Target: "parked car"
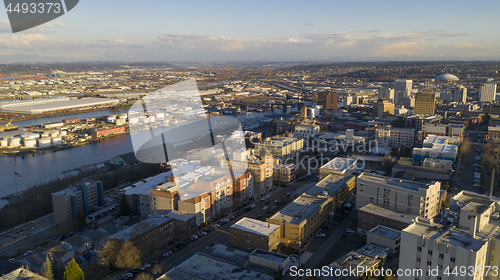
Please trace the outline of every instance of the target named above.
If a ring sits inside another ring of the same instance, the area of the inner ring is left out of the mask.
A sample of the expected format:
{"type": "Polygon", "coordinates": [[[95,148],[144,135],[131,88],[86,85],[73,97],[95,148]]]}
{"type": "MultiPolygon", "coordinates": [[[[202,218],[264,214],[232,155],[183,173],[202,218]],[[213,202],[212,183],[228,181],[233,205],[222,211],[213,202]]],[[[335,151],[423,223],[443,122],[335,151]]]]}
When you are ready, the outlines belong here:
{"type": "Polygon", "coordinates": [[[347,233],[354,234],[355,232],[355,231],[351,229],[347,229],[347,231],[346,229],[347,233]]]}
{"type": "Polygon", "coordinates": [[[316,236],[319,237],[324,237],[327,236],[323,233],[317,233],[316,236]]]}
{"type": "Polygon", "coordinates": [[[268,206],[264,206],[263,209],[264,210],[268,209],[268,206]]]}

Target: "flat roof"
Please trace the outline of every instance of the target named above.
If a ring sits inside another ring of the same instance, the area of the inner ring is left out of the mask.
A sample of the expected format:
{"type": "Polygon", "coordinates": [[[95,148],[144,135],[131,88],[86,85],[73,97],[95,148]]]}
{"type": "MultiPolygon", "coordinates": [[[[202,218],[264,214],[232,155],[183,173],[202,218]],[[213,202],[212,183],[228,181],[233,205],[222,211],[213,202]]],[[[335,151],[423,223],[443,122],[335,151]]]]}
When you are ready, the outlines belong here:
{"type": "Polygon", "coordinates": [[[126,196],[127,195],[132,195],[136,194],[149,195],[151,189],[153,189],[166,183],[169,181],[169,177],[174,173],[172,171],[168,171],[146,179],[137,183],[136,183],[131,186],[124,188],[126,196]]]}
{"type": "Polygon", "coordinates": [[[488,210],[490,206],[492,203],[489,205],[487,205],[483,203],[471,201],[471,202],[468,203],[460,210],[465,211],[471,213],[477,214],[481,214],[488,210]]]}
{"type": "Polygon", "coordinates": [[[488,239],[478,238],[473,238],[468,235],[468,231],[461,230],[452,228],[447,228],[441,225],[437,224],[424,223],[420,222],[416,222],[404,229],[403,228],[403,232],[414,234],[418,236],[424,236],[429,239],[434,241],[438,241],[441,243],[448,244],[457,247],[463,248],[469,250],[476,251],[482,248],[486,243],[488,239]]]}
{"type": "Polygon", "coordinates": [[[414,191],[418,191],[421,189],[428,189],[432,185],[438,182],[434,182],[433,184],[411,181],[389,177],[367,173],[363,173],[357,177],[358,180],[364,180],[374,182],[381,184],[384,184],[396,187],[410,190],[414,191]]]}
{"type": "Polygon", "coordinates": [[[121,102],[117,99],[97,98],[83,98],[81,99],[76,99],[60,101],[39,103],[19,105],[15,106],[10,106],[2,108],[3,111],[8,112],[36,113],[50,112],[51,111],[62,110],[76,108],[80,107],[95,106],[107,104],[115,104],[121,102]]]}
{"type": "Polygon", "coordinates": [[[304,193],[305,194],[312,196],[324,195],[325,193],[332,197],[336,196],[348,183],[350,181],[355,180],[355,176],[346,176],[338,174],[330,174],[324,178],[313,187],[304,193]]]}
{"type": "Polygon", "coordinates": [[[236,223],[231,226],[231,228],[239,229],[247,232],[251,232],[255,234],[267,236],[271,235],[271,234],[277,230],[279,230],[280,226],[279,225],[271,224],[267,222],[253,219],[245,217],[236,223]]]}
{"type": "Polygon", "coordinates": [[[232,280],[241,280],[245,279],[264,280],[273,280],[272,276],[263,273],[249,268],[236,265],[220,259],[213,258],[201,253],[197,253],[192,256],[157,279],[160,280],[182,280],[189,279],[198,280],[196,279],[205,280],[221,279],[232,280]]]}
{"type": "Polygon", "coordinates": [[[373,204],[368,204],[359,209],[358,211],[361,211],[385,217],[394,220],[402,222],[409,224],[412,224],[414,219],[419,215],[414,214],[399,212],[384,208],[381,206],[373,204]]]}
{"type": "Polygon", "coordinates": [[[170,217],[166,217],[161,215],[156,215],[137,223],[112,235],[108,237],[110,238],[125,241],[129,240],[136,236],[136,232],[144,232],[171,220],[174,220],[170,217]],[[144,224],[145,228],[138,228],[143,226],[144,224]]]}
{"type": "Polygon", "coordinates": [[[285,222],[294,224],[298,224],[309,219],[321,209],[329,200],[328,198],[315,197],[307,195],[301,195],[293,201],[288,204],[281,210],[273,215],[269,219],[281,222],[285,222]]]}
{"type": "Polygon", "coordinates": [[[267,260],[273,262],[277,263],[282,264],[289,258],[287,255],[280,254],[260,249],[256,249],[249,255],[253,256],[267,260]]]}
{"type": "Polygon", "coordinates": [[[375,234],[389,239],[395,240],[400,237],[401,233],[400,231],[390,228],[383,226],[379,225],[368,232],[371,234],[375,234]]]}

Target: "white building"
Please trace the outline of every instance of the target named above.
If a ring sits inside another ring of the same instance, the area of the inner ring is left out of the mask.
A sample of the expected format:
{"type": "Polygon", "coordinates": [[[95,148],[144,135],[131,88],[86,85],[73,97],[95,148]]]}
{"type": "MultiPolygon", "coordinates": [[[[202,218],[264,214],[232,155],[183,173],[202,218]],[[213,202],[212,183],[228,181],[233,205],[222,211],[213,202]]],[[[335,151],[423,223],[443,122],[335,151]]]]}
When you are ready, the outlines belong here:
{"type": "Polygon", "coordinates": [[[482,102],[491,102],[495,100],[496,95],[496,91],[497,87],[496,83],[485,83],[479,87],[479,101],[482,102]]]}
{"type": "Polygon", "coordinates": [[[395,90],[393,89],[386,88],[382,88],[378,90],[378,99],[386,99],[390,101],[392,103],[394,103],[394,100],[395,90]]]}
{"type": "Polygon", "coordinates": [[[320,131],[320,126],[313,123],[304,123],[297,125],[293,134],[295,138],[301,138],[312,139],[318,135],[320,131]]]}
{"type": "Polygon", "coordinates": [[[467,97],[467,88],[461,85],[453,89],[453,96],[452,101],[460,103],[466,103],[467,97]]]}
{"type": "Polygon", "coordinates": [[[404,180],[390,177],[375,175],[367,173],[362,173],[356,180],[356,210],[371,203],[377,205],[396,211],[418,215],[430,218],[438,214],[439,208],[439,200],[441,183],[438,181],[430,183],[426,183],[404,180]]]}
{"type": "Polygon", "coordinates": [[[479,272],[479,268],[486,269],[489,265],[494,271],[500,260],[500,234],[499,230],[500,223],[498,219],[500,207],[499,202],[487,196],[463,191],[451,198],[449,210],[445,211],[443,215],[447,217],[447,225],[438,224],[431,220],[418,217],[414,223],[402,231],[401,238],[401,252],[409,252],[405,254],[400,254],[399,269],[421,269],[424,273],[420,276],[415,275],[399,277],[397,278],[410,280],[419,279],[443,280],[452,279],[483,279],[487,280],[500,278],[499,274],[490,270],[491,273],[479,272]],[[430,276],[424,276],[430,272],[429,268],[433,270],[430,276]],[[465,267],[460,276],[460,267],[465,267]],[[458,275],[452,272],[457,267],[458,275]]]}
{"type": "Polygon", "coordinates": [[[389,127],[381,127],[376,129],[376,140],[378,147],[387,148],[391,147],[394,148],[400,148],[404,147],[408,148],[412,148],[414,145],[415,132],[414,129],[397,128],[389,127]]]}
{"type": "Polygon", "coordinates": [[[395,104],[402,104],[401,101],[402,103],[404,97],[409,97],[411,93],[412,87],[412,80],[396,80],[395,83],[395,104]]]}

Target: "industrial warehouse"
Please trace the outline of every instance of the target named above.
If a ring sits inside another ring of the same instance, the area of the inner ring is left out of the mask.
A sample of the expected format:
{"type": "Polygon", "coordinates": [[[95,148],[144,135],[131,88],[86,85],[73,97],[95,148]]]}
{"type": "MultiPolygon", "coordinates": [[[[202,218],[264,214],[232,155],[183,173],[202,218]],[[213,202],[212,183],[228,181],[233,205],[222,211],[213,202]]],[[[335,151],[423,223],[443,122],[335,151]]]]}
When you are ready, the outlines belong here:
{"type": "Polygon", "coordinates": [[[117,99],[95,98],[72,99],[68,98],[59,98],[55,99],[41,99],[24,101],[6,102],[0,105],[1,112],[12,112],[30,114],[37,114],[53,112],[61,112],[74,110],[95,109],[101,107],[107,107],[117,105],[121,101],[117,99]]]}

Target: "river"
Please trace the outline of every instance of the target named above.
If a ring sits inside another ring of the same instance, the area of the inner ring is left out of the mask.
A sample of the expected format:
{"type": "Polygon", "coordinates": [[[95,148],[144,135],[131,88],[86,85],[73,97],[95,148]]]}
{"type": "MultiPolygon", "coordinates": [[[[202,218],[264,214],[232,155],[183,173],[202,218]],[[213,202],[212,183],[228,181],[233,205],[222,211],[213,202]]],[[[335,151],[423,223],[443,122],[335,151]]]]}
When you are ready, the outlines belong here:
{"type": "MultiPolygon", "coordinates": [[[[36,185],[39,185],[63,177],[63,172],[69,170],[106,161],[116,156],[134,151],[133,150],[130,135],[129,134],[101,140],[101,142],[81,146],[73,148],[45,154],[38,155],[34,157],[0,157],[0,165],[2,168],[0,179],[0,197],[4,197],[16,192],[16,186],[18,191],[23,191],[36,185]],[[19,173],[23,177],[16,177],[15,172],[19,173]]],[[[103,110],[84,113],[40,118],[17,122],[13,123],[19,126],[29,126],[48,123],[58,122],[63,119],[72,118],[86,118],[121,113],[128,110],[118,111],[103,110]]],[[[282,113],[281,109],[277,109],[273,112],[267,111],[260,113],[254,112],[238,115],[241,120],[269,115],[275,113],[282,113]]]]}

